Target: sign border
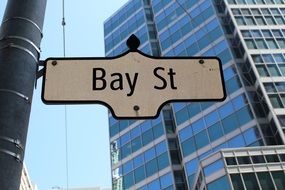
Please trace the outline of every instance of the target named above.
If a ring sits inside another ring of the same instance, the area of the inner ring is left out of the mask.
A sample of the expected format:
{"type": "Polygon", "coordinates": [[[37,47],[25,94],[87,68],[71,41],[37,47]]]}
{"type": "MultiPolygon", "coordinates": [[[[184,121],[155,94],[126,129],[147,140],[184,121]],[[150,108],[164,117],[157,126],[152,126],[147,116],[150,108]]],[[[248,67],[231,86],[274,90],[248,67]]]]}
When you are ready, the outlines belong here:
{"type": "Polygon", "coordinates": [[[57,58],[58,57],[53,57],[47,58],[44,62],[44,70],[42,84],[42,89],[41,98],[44,104],[49,105],[65,105],[92,104],[98,104],[106,106],[109,110],[114,118],[117,119],[136,119],[140,120],[147,119],[154,119],[159,117],[160,113],[160,112],[165,105],[169,103],[186,102],[200,102],[213,101],[220,102],[224,101],[227,97],[225,85],[225,83],[221,60],[217,57],[213,56],[207,56],[203,57],[199,56],[188,57],[184,56],[176,57],[178,56],[172,57],[157,57],[146,54],[137,49],[129,49],[129,50],[119,55],[111,57],[73,57],[65,58],[61,57],[57,58]],[[126,55],[131,52],[136,52],[142,55],[151,59],[163,60],[164,59],[202,59],[200,60],[214,59],[218,60],[220,72],[220,76],[222,81],[223,97],[218,99],[181,99],[177,100],[174,99],[168,100],[163,103],[158,107],[157,112],[155,116],[133,117],[117,117],[112,107],[107,103],[103,101],[93,100],[95,101],[89,101],[81,100],[83,101],[71,100],[63,101],[45,100],[44,97],[45,88],[46,74],[46,70],[47,62],[51,60],[111,60],[116,59],[122,57],[126,55]]]}

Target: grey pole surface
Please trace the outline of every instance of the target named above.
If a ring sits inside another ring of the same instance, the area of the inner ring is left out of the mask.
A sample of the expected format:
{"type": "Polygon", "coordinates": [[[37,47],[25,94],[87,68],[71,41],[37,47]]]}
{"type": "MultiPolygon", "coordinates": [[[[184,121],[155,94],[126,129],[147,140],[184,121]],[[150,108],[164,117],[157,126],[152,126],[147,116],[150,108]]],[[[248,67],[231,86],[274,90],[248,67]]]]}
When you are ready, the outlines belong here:
{"type": "Polygon", "coordinates": [[[46,4],[46,0],[8,0],[6,9],[0,30],[0,189],[7,190],[19,190],[24,154],[30,114],[33,91],[36,78],[36,73],[40,52],[39,48],[42,37],[42,31],[46,4]]]}

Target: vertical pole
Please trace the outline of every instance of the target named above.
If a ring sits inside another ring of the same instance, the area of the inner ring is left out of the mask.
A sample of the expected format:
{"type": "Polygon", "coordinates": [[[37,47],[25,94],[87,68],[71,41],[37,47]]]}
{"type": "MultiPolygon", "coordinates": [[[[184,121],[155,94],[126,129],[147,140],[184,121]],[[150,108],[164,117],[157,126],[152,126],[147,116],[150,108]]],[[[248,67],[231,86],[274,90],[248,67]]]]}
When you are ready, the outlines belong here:
{"type": "Polygon", "coordinates": [[[8,0],[6,9],[0,30],[0,189],[7,190],[19,190],[26,141],[33,91],[36,78],[36,73],[40,52],[39,48],[42,37],[42,30],[46,4],[46,0],[8,0]]]}

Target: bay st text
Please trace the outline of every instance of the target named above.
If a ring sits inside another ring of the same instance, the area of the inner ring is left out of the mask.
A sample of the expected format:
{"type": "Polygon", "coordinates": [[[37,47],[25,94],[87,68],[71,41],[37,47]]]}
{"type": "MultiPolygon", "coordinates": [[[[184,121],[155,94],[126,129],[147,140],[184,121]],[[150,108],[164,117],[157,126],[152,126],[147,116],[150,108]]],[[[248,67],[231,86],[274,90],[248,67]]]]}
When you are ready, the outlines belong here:
{"type": "MultiPolygon", "coordinates": [[[[134,94],[138,80],[144,80],[144,79],[140,77],[138,72],[130,74],[131,73],[107,73],[104,68],[93,68],[93,91],[98,91],[103,90],[107,88],[109,88],[114,91],[123,90],[125,90],[127,96],[131,96],[134,94]],[[109,75],[111,80],[109,81],[105,80],[107,75],[109,75]]],[[[177,87],[175,83],[175,78],[176,72],[171,68],[166,69],[162,67],[155,67],[152,72],[153,76],[157,79],[157,83],[153,84],[153,88],[159,90],[163,90],[167,88],[171,88],[171,89],[176,91],[177,87]]]]}

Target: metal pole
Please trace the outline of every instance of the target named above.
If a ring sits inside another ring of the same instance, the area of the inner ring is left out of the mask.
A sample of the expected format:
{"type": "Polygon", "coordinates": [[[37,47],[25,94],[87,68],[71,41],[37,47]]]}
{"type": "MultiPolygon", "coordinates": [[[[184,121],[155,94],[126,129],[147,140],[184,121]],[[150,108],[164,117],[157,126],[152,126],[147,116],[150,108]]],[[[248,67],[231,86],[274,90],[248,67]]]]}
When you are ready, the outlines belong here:
{"type": "Polygon", "coordinates": [[[39,48],[42,37],[42,30],[46,4],[46,0],[8,0],[6,9],[0,30],[0,189],[7,190],[19,190],[24,154],[30,114],[33,91],[36,78],[36,73],[40,52],[39,48]]]}

